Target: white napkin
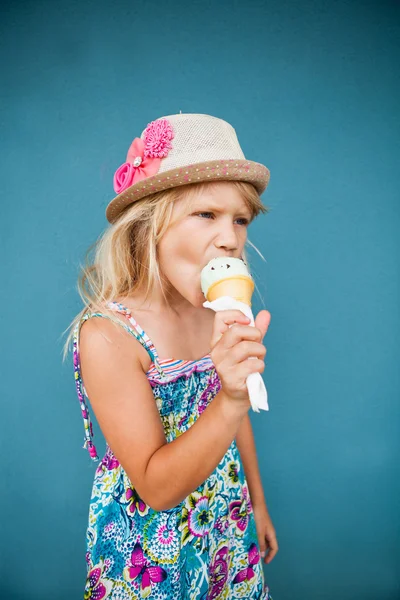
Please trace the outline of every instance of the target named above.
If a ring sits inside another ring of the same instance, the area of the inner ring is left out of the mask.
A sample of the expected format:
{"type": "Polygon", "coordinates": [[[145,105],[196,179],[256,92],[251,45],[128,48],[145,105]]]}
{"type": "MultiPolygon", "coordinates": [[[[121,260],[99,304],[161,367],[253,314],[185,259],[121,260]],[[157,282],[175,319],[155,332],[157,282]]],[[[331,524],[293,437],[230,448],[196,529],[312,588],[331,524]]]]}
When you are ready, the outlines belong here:
{"type": "MultiPolygon", "coordinates": [[[[250,400],[253,411],[259,412],[260,409],[269,411],[267,391],[263,380],[260,373],[256,372],[249,375],[246,380],[250,400]]],[[[222,310],[237,309],[244,313],[250,320],[249,326],[255,326],[254,319],[251,309],[248,305],[229,296],[221,296],[221,297],[211,302],[207,301],[202,305],[206,308],[210,308],[216,312],[222,310]]]]}

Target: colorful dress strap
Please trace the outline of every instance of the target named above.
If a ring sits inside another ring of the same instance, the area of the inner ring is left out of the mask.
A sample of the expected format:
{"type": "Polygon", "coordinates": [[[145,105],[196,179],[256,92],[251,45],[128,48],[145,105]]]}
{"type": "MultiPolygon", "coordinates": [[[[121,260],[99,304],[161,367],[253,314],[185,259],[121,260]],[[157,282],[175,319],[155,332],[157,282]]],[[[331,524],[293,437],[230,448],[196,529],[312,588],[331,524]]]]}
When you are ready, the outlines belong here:
{"type": "MultiPolygon", "coordinates": [[[[81,372],[79,345],[79,338],[80,328],[87,319],[98,316],[112,320],[109,315],[97,312],[86,313],[75,326],[73,334],[73,354],[74,374],[76,389],[83,417],[85,439],[83,447],[87,449],[92,460],[97,461],[99,460],[96,448],[93,442],[93,429],[89,411],[86,399],[88,396],[83,383],[81,372]]],[[[132,328],[121,321],[117,321],[123,328],[137,339],[147,351],[155,367],[162,378],[164,378],[165,374],[158,361],[158,355],[155,346],[134,319],[129,310],[121,304],[114,302],[109,302],[107,306],[112,310],[123,313],[127,316],[133,327],[132,328]]]]}
{"type": "Polygon", "coordinates": [[[158,365],[158,354],[155,346],[151,340],[137,322],[134,318],[131,312],[127,307],[120,303],[114,302],[109,302],[108,306],[110,309],[120,313],[127,317],[131,324],[133,328],[139,335],[144,344],[143,344],[150,355],[154,363],[158,365]]]}

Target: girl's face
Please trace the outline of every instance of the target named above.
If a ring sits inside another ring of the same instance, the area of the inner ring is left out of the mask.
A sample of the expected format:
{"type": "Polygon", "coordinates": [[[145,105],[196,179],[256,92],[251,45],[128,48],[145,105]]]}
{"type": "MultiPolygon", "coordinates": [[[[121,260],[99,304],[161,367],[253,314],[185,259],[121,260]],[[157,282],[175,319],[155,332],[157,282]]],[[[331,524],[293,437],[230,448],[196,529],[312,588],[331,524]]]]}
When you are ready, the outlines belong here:
{"type": "Polygon", "coordinates": [[[199,309],[205,300],[201,290],[200,279],[201,270],[213,258],[223,256],[240,258],[247,238],[247,229],[252,217],[250,210],[233,184],[229,182],[210,182],[205,190],[190,200],[190,209],[187,208],[187,199],[183,198],[174,204],[172,216],[172,224],[159,242],[158,251],[158,258],[161,272],[169,282],[168,291],[171,300],[182,306],[188,302],[199,309]]]}

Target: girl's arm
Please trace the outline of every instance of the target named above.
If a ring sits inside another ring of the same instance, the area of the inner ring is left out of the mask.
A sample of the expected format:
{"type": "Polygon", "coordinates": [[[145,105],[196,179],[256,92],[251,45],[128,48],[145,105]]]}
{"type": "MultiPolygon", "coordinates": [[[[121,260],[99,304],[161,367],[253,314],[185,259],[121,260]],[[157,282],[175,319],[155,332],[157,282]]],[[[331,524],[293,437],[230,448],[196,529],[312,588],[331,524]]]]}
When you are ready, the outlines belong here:
{"type": "Polygon", "coordinates": [[[234,439],[247,410],[239,405],[235,408],[235,400],[230,400],[221,390],[189,429],[171,442],[158,449],[150,459],[146,471],[146,479],[148,495],[153,498],[155,510],[167,510],[174,507],[199,486],[209,477],[218,465],[234,439]]]}
{"type": "Polygon", "coordinates": [[[266,503],[258,465],[256,449],[251,422],[249,414],[246,414],[241,423],[236,438],[236,442],[242,461],[249,489],[251,500],[253,507],[261,505],[266,507],[266,503]]]}
{"type": "Polygon", "coordinates": [[[175,507],[210,476],[221,460],[237,434],[241,423],[251,404],[231,399],[221,390],[192,426],[168,444],[152,389],[139,359],[140,344],[122,329],[105,319],[90,318],[81,326],[80,355],[83,381],[99,425],[110,447],[142,500],[155,510],[162,511],[175,507]]]}

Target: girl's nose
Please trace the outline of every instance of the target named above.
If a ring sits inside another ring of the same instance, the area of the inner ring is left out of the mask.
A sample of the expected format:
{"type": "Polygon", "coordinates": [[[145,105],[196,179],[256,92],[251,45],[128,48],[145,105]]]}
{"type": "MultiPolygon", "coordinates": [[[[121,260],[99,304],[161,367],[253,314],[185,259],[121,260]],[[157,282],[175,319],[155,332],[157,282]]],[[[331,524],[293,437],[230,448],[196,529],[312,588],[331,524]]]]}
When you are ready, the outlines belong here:
{"type": "Polygon", "coordinates": [[[215,244],[217,248],[223,248],[227,250],[234,251],[238,249],[239,245],[239,241],[237,233],[233,224],[227,224],[221,225],[217,239],[215,244]]]}

